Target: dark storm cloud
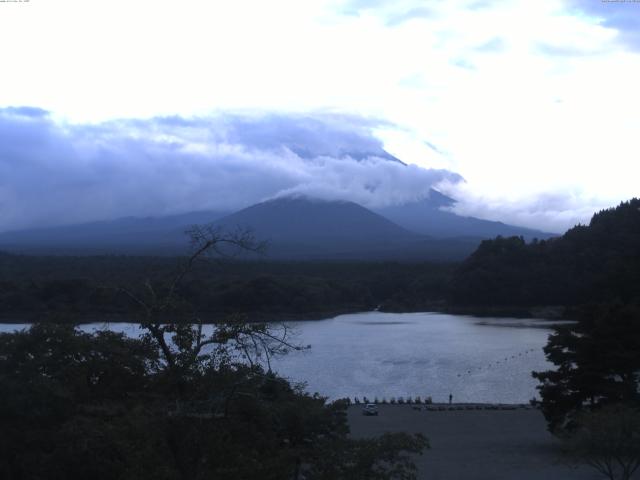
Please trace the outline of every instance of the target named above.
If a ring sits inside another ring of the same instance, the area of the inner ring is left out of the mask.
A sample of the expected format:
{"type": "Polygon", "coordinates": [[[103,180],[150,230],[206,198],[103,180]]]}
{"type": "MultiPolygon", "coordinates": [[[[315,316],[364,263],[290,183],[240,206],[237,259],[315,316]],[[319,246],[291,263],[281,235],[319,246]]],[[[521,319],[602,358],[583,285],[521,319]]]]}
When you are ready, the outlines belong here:
{"type": "Polygon", "coordinates": [[[401,202],[426,196],[430,187],[442,181],[457,182],[461,177],[443,170],[429,170],[400,163],[386,153],[371,131],[385,124],[359,117],[342,115],[265,115],[257,116],[223,115],[193,118],[175,116],[140,120],[122,120],[86,125],[57,123],[45,111],[23,107],[0,109],[0,230],[113,218],[131,215],[158,215],[196,210],[233,210],[276,196],[300,194],[329,199],[345,199],[372,206],[401,202]]]}
{"type": "Polygon", "coordinates": [[[599,21],[600,25],[617,30],[619,34],[620,41],[633,50],[640,50],[640,2],[633,1],[581,0],[567,0],[568,6],[572,9],[588,16],[593,17],[599,21]]]}

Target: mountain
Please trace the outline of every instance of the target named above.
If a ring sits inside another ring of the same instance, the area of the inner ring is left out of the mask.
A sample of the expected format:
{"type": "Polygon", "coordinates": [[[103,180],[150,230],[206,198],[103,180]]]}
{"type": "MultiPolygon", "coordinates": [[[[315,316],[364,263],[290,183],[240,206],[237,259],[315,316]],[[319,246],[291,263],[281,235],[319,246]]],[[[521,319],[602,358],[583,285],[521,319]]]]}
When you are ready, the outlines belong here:
{"type": "Polygon", "coordinates": [[[189,245],[184,233],[191,225],[212,223],[222,228],[233,230],[239,227],[252,229],[257,240],[267,240],[270,244],[267,254],[269,258],[328,259],[461,260],[474,251],[481,240],[498,236],[522,236],[526,239],[549,238],[551,234],[471,217],[462,217],[441,209],[454,206],[455,200],[432,189],[428,197],[416,202],[381,208],[374,212],[352,202],[344,201],[325,201],[302,197],[280,198],[260,203],[231,214],[212,211],[196,212],[160,217],[128,217],[115,220],[10,232],[0,234],[0,248],[12,252],[35,254],[150,254],[171,255],[184,253],[189,245]]]}
{"type": "Polygon", "coordinates": [[[470,217],[462,217],[440,209],[452,206],[455,201],[433,189],[426,199],[405,205],[381,208],[374,212],[352,202],[315,200],[305,197],[291,197],[275,199],[254,205],[232,214],[212,211],[197,212],[161,217],[128,217],[115,220],[10,232],[0,234],[0,248],[12,252],[35,254],[64,254],[77,255],[113,253],[117,254],[168,255],[182,254],[187,250],[188,242],[184,233],[191,225],[212,223],[224,229],[251,228],[256,239],[269,241],[268,258],[306,259],[461,260],[472,252],[483,238],[491,238],[498,235],[548,238],[549,234],[470,217]]]}
{"type": "Polygon", "coordinates": [[[198,212],[167,217],[129,218],[58,227],[27,230],[0,234],[0,248],[6,251],[33,254],[67,254],[78,255],[112,253],[122,254],[171,255],[184,253],[188,246],[184,231],[193,224],[211,223],[215,226],[231,231],[241,228],[251,229],[256,239],[268,241],[267,258],[308,260],[317,259],[400,260],[461,260],[471,253],[479,243],[479,238],[436,239],[412,232],[353,202],[316,200],[304,197],[287,197],[263,202],[225,216],[215,212],[198,212]]]}
{"type": "Polygon", "coordinates": [[[398,226],[386,219],[355,203],[346,201],[328,201],[312,199],[304,197],[288,197],[268,201],[254,205],[216,221],[215,224],[227,227],[252,227],[257,237],[275,241],[322,243],[330,239],[334,239],[350,243],[354,241],[373,245],[395,243],[417,238],[417,235],[398,226]]]}
{"type": "Polygon", "coordinates": [[[225,229],[250,228],[254,233],[255,237],[269,241],[268,256],[272,258],[327,259],[443,259],[462,258],[473,249],[477,242],[461,241],[443,243],[406,230],[383,217],[353,202],[316,200],[303,197],[287,197],[268,201],[252,206],[219,220],[215,224],[225,229]]]}
{"type": "Polygon", "coordinates": [[[507,237],[514,236],[522,236],[526,241],[534,238],[545,239],[555,236],[555,234],[527,228],[514,226],[495,221],[485,220],[473,217],[460,216],[442,209],[454,206],[456,201],[442,194],[436,190],[432,189],[429,196],[421,200],[400,205],[388,206],[376,209],[374,211],[410,231],[439,238],[458,237],[474,237],[486,239],[501,236],[507,237]]]}
{"type": "Polygon", "coordinates": [[[170,253],[184,250],[186,243],[184,232],[190,225],[210,223],[226,215],[226,212],[202,211],[159,217],[127,217],[114,220],[90,222],[86,223],[24,230],[0,233],[0,248],[9,251],[24,253],[68,254],[133,253],[170,253]]]}

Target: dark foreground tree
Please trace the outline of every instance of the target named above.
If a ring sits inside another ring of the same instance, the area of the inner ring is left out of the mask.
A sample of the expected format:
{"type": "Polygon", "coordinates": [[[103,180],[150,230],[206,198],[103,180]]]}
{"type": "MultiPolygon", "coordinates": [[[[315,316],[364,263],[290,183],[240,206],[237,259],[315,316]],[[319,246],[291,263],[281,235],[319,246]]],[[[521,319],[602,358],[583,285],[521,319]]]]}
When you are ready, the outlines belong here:
{"type": "Polygon", "coordinates": [[[201,229],[194,232],[194,252],[169,282],[146,281],[141,289],[121,289],[140,307],[142,336],[138,339],[111,332],[84,333],[73,326],[35,324],[30,330],[0,336],[0,477],[11,480],[34,479],[203,479],[391,479],[406,480],[415,478],[415,468],[408,454],[420,454],[427,445],[424,437],[401,434],[384,436],[378,439],[358,440],[349,438],[345,402],[327,403],[325,398],[305,393],[301,385],[293,385],[271,372],[270,357],[298,347],[290,341],[288,329],[249,323],[237,316],[214,326],[205,326],[181,299],[181,283],[203,254],[226,245],[243,249],[256,247],[247,236],[222,236],[219,232],[201,229]],[[184,315],[191,315],[193,323],[184,323],[184,315]],[[164,323],[177,315],[181,322],[164,323]]]}
{"type": "Polygon", "coordinates": [[[0,335],[0,478],[13,479],[163,479],[329,479],[406,479],[415,478],[413,464],[407,453],[421,453],[426,444],[425,438],[401,434],[368,440],[355,440],[348,437],[345,402],[327,403],[324,398],[312,396],[259,366],[231,360],[233,351],[221,348],[201,356],[178,374],[161,359],[163,353],[147,339],[132,339],[112,332],[84,333],[72,327],[43,324],[19,333],[0,335]]]}
{"type": "Polygon", "coordinates": [[[575,459],[592,467],[605,477],[611,480],[629,480],[640,465],[640,410],[636,407],[631,407],[623,405],[609,405],[598,410],[591,412],[584,412],[580,415],[577,429],[565,438],[569,453],[573,455],[575,459]]]}
{"type": "Polygon", "coordinates": [[[532,373],[541,383],[538,387],[542,398],[542,409],[552,432],[570,430],[578,425],[579,415],[583,410],[593,410],[605,405],[622,403],[633,405],[640,405],[640,309],[632,306],[608,305],[587,308],[578,323],[561,327],[551,336],[544,350],[549,361],[556,365],[556,370],[532,373]]]}

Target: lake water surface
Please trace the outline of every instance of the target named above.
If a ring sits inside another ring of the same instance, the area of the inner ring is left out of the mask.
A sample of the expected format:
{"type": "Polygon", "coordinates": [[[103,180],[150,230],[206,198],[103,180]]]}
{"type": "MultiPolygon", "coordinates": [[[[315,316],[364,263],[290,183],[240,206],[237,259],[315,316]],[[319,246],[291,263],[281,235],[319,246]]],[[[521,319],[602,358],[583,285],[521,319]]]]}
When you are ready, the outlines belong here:
{"type": "MultiPolygon", "coordinates": [[[[312,346],[308,351],[293,352],[272,362],[275,371],[295,382],[306,381],[310,391],[334,398],[359,396],[378,399],[403,396],[431,396],[434,401],[447,401],[450,392],[455,402],[524,403],[536,395],[536,382],[531,376],[531,371],[550,369],[542,350],[551,331],[551,323],[543,320],[496,319],[434,313],[397,313],[365,312],[316,321],[286,322],[295,329],[297,343],[312,346]]],[[[137,324],[111,323],[108,328],[136,336],[139,332],[137,324]]],[[[0,331],[11,331],[26,326],[22,324],[0,324],[0,331]]],[[[105,324],[86,324],[81,327],[88,331],[98,328],[105,328],[105,324]]]]}

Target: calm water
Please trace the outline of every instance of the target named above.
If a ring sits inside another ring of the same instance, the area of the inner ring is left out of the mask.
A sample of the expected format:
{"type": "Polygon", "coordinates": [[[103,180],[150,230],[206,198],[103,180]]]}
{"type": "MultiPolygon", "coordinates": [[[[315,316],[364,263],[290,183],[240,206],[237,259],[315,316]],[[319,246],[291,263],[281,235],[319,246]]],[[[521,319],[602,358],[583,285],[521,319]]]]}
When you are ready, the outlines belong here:
{"type": "MultiPolygon", "coordinates": [[[[310,390],[332,398],[362,396],[383,398],[414,396],[431,396],[434,401],[446,401],[451,392],[455,401],[522,403],[536,396],[535,382],[530,371],[550,368],[541,350],[551,332],[549,323],[541,320],[491,319],[433,313],[397,314],[374,312],[338,316],[327,320],[287,323],[296,330],[296,342],[313,347],[307,351],[291,353],[274,361],[274,370],[293,381],[306,381],[310,390]]],[[[137,336],[138,328],[133,324],[109,324],[110,329],[137,336]]],[[[8,332],[25,326],[20,324],[0,325],[0,330],[8,332]]],[[[86,330],[104,328],[105,324],[88,324],[81,327],[86,330]]]]}

